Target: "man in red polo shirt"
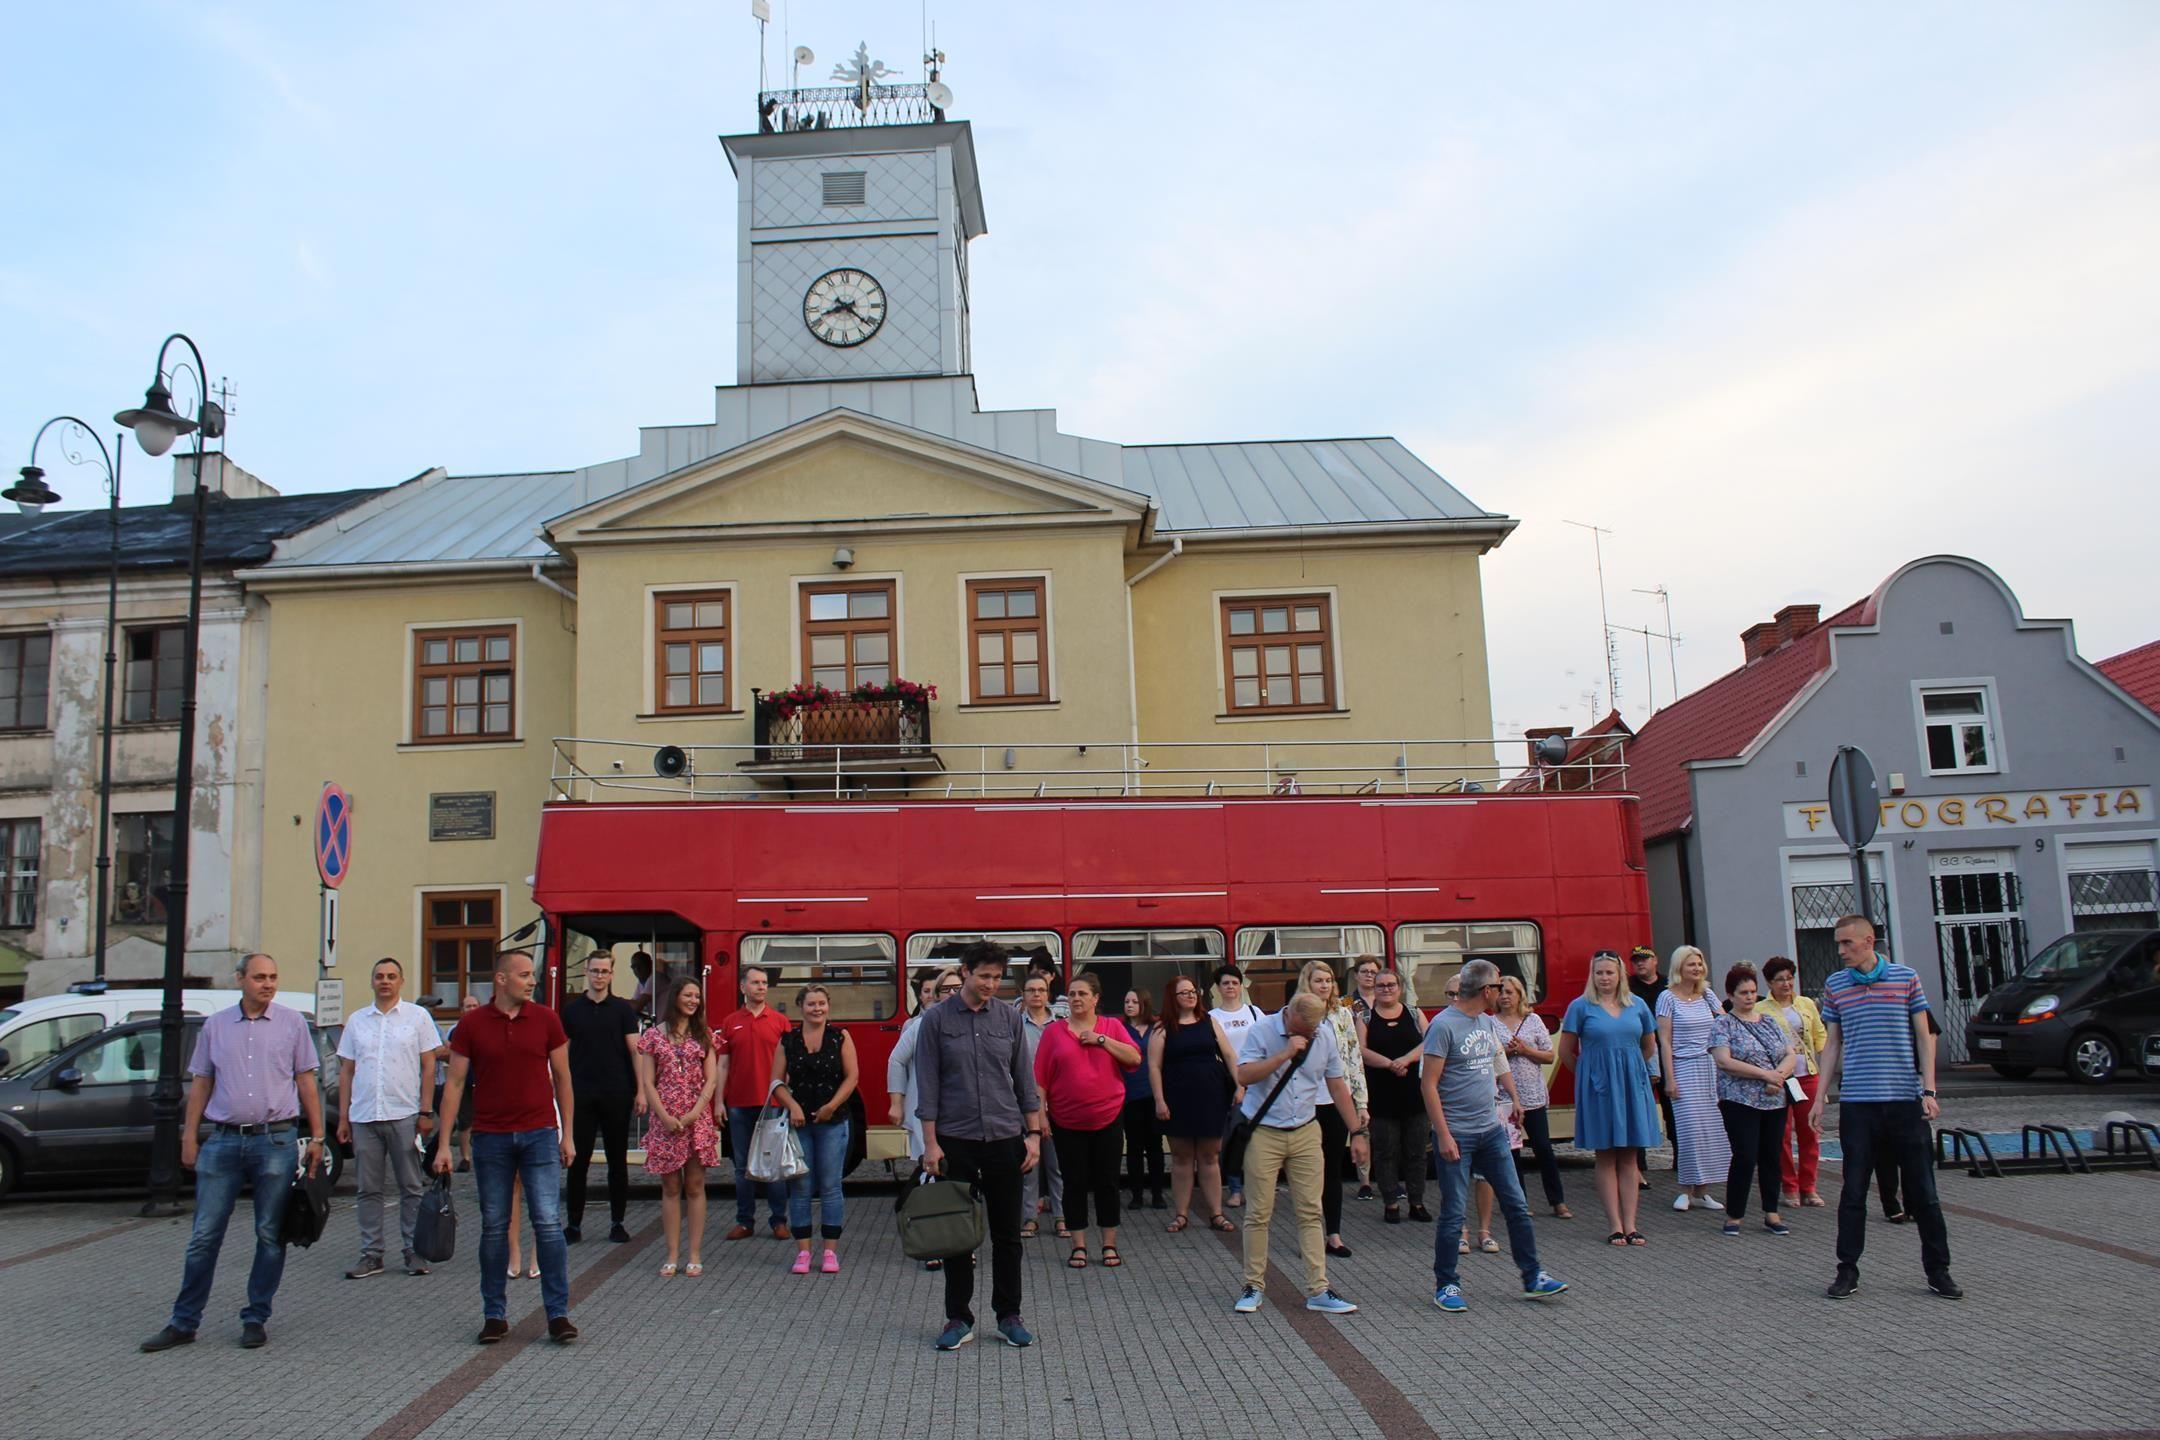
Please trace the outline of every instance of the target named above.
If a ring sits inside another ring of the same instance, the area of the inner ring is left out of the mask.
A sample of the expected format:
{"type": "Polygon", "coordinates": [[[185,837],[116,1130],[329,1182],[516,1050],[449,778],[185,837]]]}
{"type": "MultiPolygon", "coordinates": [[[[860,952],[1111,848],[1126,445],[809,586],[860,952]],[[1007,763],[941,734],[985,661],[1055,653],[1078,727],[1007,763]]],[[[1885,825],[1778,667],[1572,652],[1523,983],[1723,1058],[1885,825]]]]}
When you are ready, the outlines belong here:
{"type": "MultiPolygon", "coordinates": [[[[770,1088],[775,1057],[782,1037],[792,1028],[789,1019],[766,1005],[770,977],[763,967],[751,963],[741,967],[739,983],[745,1004],[722,1019],[715,1029],[720,1102],[725,1108],[735,1166],[736,1223],[726,1236],[729,1241],[745,1239],[754,1234],[755,1192],[744,1168],[753,1130],[770,1088]]],[[[786,1185],[778,1182],[764,1183],[772,1236],[784,1240],[792,1237],[784,1218],[786,1185]]]]}
{"type": "MultiPolygon", "coordinates": [[[[555,1011],[531,1001],[537,974],[530,954],[509,950],[496,959],[492,1001],[465,1014],[453,1032],[440,1129],[453,1131],[464,1098],[467,1073],[473,1075],[472,1160],[482,1220],[479,1260],[484,1319],[477,1343],[495,1344],[507,1334],[506,1280],[514,1182],[521,1178],[532,1225],[550,1337],[567,1344],[580,1333],[568,1316],[567,1252],[560,1211],[562,1171],[572,1158],[573,1106],[567,1036],[555,1011]]],[[[433,1169],[442,1176],[452,1172],[451,1146],[438,1147],[433,1169]]]]}

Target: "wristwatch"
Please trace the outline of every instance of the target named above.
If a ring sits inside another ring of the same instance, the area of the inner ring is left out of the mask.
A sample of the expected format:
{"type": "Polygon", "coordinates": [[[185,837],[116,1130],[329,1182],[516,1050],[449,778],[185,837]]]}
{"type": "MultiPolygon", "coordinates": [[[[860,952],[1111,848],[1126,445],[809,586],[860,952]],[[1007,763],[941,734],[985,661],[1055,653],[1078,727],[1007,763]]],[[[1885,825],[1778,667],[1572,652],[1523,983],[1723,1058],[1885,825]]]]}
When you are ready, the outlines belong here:
{"type": "Polygon", "coordinates": [[[1921,1098],[1939,1098],[1937,1090],[1931,1089],[1921,1089],[1918,1093],[1921,1098]]]}
{"type": "Polygon", "coordinates": [[[1370,1131],[1369,1126],[1354,1129],[1349,1132],[1349,1139],[1361,1138],[1369,1136],[1370,1131]]]}

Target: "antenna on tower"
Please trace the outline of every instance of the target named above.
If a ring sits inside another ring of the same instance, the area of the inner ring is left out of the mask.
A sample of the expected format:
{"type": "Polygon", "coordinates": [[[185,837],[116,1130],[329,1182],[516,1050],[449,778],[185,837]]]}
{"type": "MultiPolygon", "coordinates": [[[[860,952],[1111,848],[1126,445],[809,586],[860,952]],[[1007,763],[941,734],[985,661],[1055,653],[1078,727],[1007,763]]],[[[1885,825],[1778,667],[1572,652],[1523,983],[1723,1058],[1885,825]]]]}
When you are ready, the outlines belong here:
{"type": "Polygon", "coordinates": [[[1669,668],[1674,700],[1678,698],[1676,647],[1680,639],[1672,624],[1669,590],[1662,582],[1648,589],[1637,588],[1634,592],[1653,596],[1661,601],[1666,629],[1663,637],[1667,641],[1669,668]]]}
{"type": "Polygon", "coordinates": [[[750,0],[750,9],[758,28],[760,73],[758,89],[761,97],[768,87],[767,72],[767,49],[766,34],[770,16],[769,0],[750,0]]]}
{"type": "MultiPolygon", "coordinates": [[[[1612,625],[1610,621],[1602,563],[1602,538],[1613,533],[1611,529],[1591,523],[1568,520],[1562,522],[1586,530],[1592,533],[1599,591],[1601,622],[1607,681],[1606,688],[1613,709],[1617,710],[1621,688],[1617,682],[1617,659],[1612,625]]],[[[1593,714],[1592,721],[1601,718],[1593,714]]]]}

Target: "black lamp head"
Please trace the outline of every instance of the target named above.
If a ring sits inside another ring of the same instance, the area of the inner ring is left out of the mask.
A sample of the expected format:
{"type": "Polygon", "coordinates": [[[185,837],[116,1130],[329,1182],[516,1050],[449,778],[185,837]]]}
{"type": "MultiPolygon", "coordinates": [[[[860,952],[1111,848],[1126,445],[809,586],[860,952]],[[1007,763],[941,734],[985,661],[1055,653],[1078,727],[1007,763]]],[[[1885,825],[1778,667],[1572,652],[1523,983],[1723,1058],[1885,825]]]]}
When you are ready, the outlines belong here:
{"type": "Polygon", "coordinates": [[[21,469],[21,479],[14,485],[0,492],[0,498],[25,506],[44,506],[58,503],[61,497],[44,482],[44,470],[34,465],[27,465],[21,469]]]}

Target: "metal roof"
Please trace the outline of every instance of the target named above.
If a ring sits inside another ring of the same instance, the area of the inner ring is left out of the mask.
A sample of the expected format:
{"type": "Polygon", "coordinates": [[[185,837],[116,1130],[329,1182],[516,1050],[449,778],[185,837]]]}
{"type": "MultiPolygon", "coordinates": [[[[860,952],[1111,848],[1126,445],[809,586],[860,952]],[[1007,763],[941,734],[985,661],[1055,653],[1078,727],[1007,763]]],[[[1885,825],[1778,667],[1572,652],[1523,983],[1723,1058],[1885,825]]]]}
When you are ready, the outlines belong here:
{"type": "Polygon", "coordinates": [[[1477,506],[1391,436],[1369,438],[1124,446],[1126,486],[1154,496],[1160,508],[1159,531],[1224,531],[1306,525],[1326,526],[1504,519],[1477,506]]]}
{"type": "MultiPolygon", "coordinates": [[[[213,492],[206,506],[204,560],[211,566],[247,566],[268,558],[277,539],[308,528],[380,491],[347,491],[231,499],[213,492]]],[[[109,509],[103,508],[46,512],[0,529],[0,575],[41,576],[105,571],[111,562],[112,534],[109,509]]],[[[188,562],[192,523],[191,497],[151,506],[123,506],[119,512],[120,565],[124,572],[184,568],[188,562]]]]}
{"type": "Polygon", "coordinates": [[[850,407],[894,424],[1147,496],[1157,504],[1157,532],[1233,536],[1312,526],[1359,530],[1459,525],[1504,535],[1516,522],[1477,506],[1393,437],[1121,446],[1059,432],[1053,410],[980,411],[968,376],[835,385],[827,382],[723,388],[715,424],[648,429],[638,456],[565,472],[453,476],[432,469],[280,545],[267,570],[382,564],[473,564],[538,559],[553,553],[537,533],[543,523],[596,501],[649,483],[830,411],[850,407]]]}

